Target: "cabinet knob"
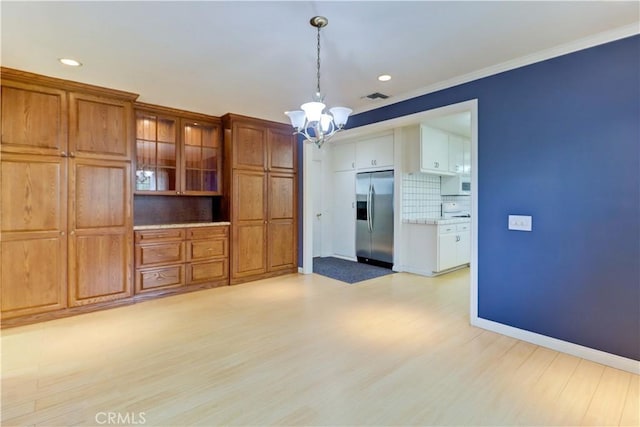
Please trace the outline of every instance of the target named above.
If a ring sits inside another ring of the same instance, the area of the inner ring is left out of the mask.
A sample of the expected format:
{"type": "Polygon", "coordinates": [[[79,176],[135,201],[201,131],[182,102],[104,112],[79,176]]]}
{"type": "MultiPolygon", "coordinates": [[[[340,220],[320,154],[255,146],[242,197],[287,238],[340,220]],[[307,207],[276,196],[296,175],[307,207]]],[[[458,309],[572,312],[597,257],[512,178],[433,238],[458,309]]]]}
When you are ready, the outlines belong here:
{"type": "Polygon", "coordinates": [[[61,236],[65,236],[65,232],[63,231],[61,231],[60,234],[61,236]]]}
{"type": "Polygon", "coordinates": [[[459,242],[460,240],[460,236],[456,236],[456,241],[459,242]]]}
{"type": "Polygon", "coordinates": [[[61,157],[67,157],[67,153],[64,151],[63,150],[60,154],[61,157]]]}
{"type": "Polygon", "coordinates": [[[72,230],[69,234],[71,235],[75,235],[75,231],[72,230]]]}
{"type": "Polygon", "coordinates": [[[75,157],[75,153],[74,152],[70,152],[69,155],[69,157],[75,157]]]}

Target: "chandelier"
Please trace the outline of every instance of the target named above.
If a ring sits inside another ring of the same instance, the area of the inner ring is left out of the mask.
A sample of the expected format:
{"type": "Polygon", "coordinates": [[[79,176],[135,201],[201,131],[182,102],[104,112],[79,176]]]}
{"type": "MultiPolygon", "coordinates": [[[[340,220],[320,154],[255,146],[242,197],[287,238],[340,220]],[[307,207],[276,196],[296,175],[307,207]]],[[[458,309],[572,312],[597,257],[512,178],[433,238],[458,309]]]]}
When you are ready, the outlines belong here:
{"type": "Polygon", "coordinates": [[[294,134],[298,134],[303,135],[308,142],[312,142],[319,148],[338,131],[344,127],[352,110],[345,107],[334,107],[329,109],[329,113],[323,112],[326,106],[323,102],[324,98],[321,94],[320,87],[320,29],[324,27],[328,24],[328,18],[321,16],[315,16],[309,21],[312,26],[317,28],[317,53],[316,72],[317,82],[316,91],[312,102],[308,102],[301,105],[301,110],[289,111],[285,112],[295,130],[294,134]]]}

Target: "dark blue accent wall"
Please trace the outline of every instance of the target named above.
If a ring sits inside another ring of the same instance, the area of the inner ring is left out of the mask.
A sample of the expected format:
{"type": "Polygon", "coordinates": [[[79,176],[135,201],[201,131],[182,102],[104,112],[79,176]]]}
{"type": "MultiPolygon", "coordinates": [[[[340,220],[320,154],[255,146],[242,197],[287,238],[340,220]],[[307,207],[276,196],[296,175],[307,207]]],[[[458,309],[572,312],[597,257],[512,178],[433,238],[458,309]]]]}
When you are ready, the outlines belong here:
{"type": "Polygon", "coordinates": [[[353,116],[348,123],[351,128],[477,98],[479,111],[478,130],[479,195],[478,234],[478,309],[479,317],[640,361],[640,36],[633,36],[474,81],[353,116]],[[533,232],[507,231],[508,214],[533,215],[533,232]]]}

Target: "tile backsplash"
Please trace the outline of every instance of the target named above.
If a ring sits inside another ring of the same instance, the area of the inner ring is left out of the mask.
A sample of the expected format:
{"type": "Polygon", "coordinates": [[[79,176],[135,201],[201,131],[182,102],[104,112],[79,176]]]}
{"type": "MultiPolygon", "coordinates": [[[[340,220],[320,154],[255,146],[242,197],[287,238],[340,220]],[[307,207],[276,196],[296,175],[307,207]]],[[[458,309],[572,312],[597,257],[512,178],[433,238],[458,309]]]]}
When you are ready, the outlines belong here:
{"type": "Polygon", "coordinates": [[[402,179],[402,219],[407,220],[429,218],[439,218],[441,215],[441,202],[455,201],[465,210],[471,211],[471,201],[469,196],[440,196],[440,176],[420,173],[404,173],[402,179]]]}

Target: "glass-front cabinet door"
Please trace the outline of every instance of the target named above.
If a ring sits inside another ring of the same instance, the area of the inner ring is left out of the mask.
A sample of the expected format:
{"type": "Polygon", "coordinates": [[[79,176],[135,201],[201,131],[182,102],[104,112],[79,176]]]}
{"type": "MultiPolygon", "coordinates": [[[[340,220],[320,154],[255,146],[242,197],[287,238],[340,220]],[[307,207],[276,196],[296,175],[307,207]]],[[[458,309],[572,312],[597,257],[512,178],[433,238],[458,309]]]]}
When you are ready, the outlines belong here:
{"type": "Polygon", "coordinates": [[[219,194],[221,190],[220,186],[221,158],[221,129],[220,124],[197,121],[183,120],[182,126],[183,132],[182,136],[184,151],[184,193],[197,195],[206,194],[219,194]]]}
{"type": "Polygon", "coordinates": [[[136,193],[173,194],[180,194],[180,174],[178,169],[179,161],[179,154],[177,136],[177,118],[158,115],[150,112],[136,111],[136,156],[135,189],[136,193]]]}

